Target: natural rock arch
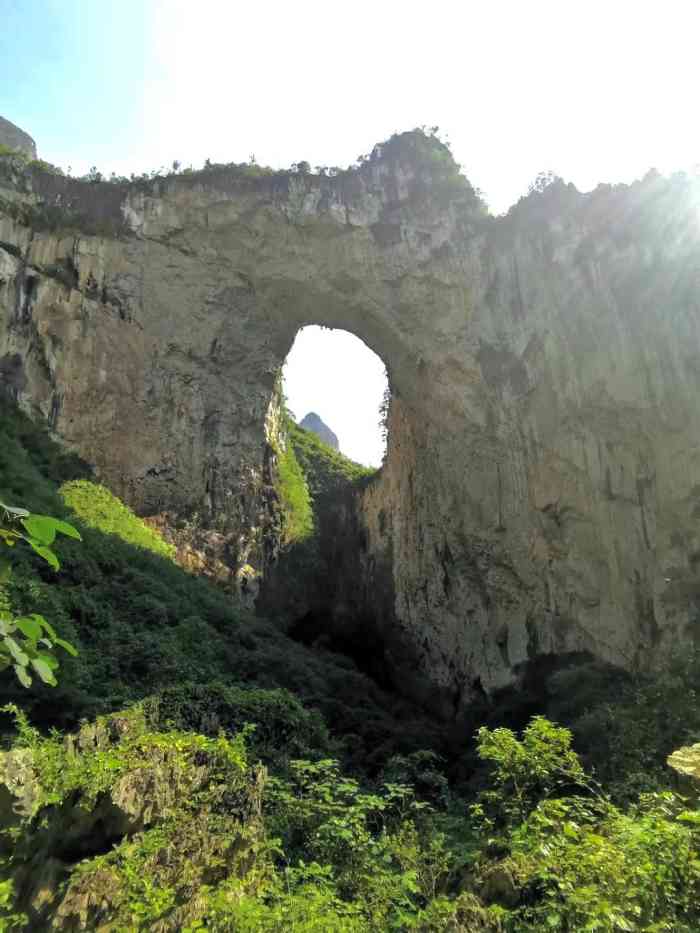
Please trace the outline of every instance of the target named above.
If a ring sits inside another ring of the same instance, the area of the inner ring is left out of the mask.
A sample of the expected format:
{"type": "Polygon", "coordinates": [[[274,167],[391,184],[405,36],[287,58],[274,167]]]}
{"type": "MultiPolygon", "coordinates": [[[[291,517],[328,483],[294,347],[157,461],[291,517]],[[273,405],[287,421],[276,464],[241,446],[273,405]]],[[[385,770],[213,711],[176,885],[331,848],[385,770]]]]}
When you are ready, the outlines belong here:
{"type": "Polygon", "coordinates": [[[131,185],[78,183],[3,160],[0,177],[0,371],[5,386],[25,407],[38,412],[141,512],[188,516],[196,528],[214,529],[219,550],[234,567],[264,561],[266,522],[265,432],[276,375],[299,327],[312,323],[350,330],[386,361],[392,386],[391,442],[383,477],[366,492],[359,508],[367,542],[365,591],[370,595],[377,567],[389,568],[380,614],[398,683],[448,714],[463,708],[474,692],[511,684],[528,661],[543,653],[581,651],[629,667],[646,663],[664,647],[693,637],[700,614],[700,541],[693,512],[700,508],[698,318],[700,250],[694,179],[650,177],[631,187],[603,187],[586,196],[559,182],[526,199],[503,218],[489,218],[438,143],[408,133],[379,150],[360,169],[332,178],[289,173],[256,176],[228,167],[131,185]]]}

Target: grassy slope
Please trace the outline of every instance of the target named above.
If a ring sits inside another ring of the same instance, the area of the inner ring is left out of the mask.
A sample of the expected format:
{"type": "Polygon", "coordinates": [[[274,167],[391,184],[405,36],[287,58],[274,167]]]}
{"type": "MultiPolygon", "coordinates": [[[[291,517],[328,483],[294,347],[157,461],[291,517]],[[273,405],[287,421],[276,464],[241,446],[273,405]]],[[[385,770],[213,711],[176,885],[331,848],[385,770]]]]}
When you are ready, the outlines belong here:
{"type": "Polygon", "coordinates": [[[0,415],[0,499],[75,522],[83,534],[83,544],[62,539],[59,547],[62,569],[55,575],[26,549],[15,549],[11,597],[15,611],[40,611],[79,649],[79,658],[62,661],[58,688],[37,687],[25,692],[7,675],[0,682],[0,702],[19,701],[36,724],[72,728],[80,719],[116,709],[174,683],[185,692],[216,684],[242,684],[291,690],[307,707],[320,709],[334,734],[344,736],[356,762],[372,767],[397,748],[412,749],[430,743],[430,724],[415,715],[405,703],[383,693],[344,657],[309,650],[287,638],[271,623],[236,610],[228,597],[206,581],[187,574],[169,559],[126,541],[142,534],[142,524],[99,487],[69,484],[68,500],[79,506],[77,518],[57,491],[62,483],[86,476],[85,468],[59,450],[37,427],[20,415],[5,409],[0,415]],[[118,534],[107,534],[92,526],[99,519],[102,528],[110,521],[118,534]]]}

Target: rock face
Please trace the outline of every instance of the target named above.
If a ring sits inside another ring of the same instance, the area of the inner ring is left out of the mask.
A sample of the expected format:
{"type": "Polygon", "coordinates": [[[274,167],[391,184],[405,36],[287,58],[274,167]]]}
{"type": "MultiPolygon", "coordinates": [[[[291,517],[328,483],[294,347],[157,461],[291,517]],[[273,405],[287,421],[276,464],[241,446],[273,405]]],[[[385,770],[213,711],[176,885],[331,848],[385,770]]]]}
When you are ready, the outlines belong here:
{"type": "Polygon", "coordinates": [[[266,570],[273,462],[266,439],[277,374],[300,326],[311,323],[351,330],[384,359],[392,388],[387,459],[380,478],[358,497],[362,575],[356,588],[370,604],[398,685],[452,717],[476,695],[514,683],[527,662],[541,654],[581,652],[630,668],[650,664],[700,632],[700,187],[694,178],[649,176],[633,186],[602,186],[587,196],[560,182],[527,197],[502,218],[488,218],[439,145],[408,134],[379,149],[360,169],[333,178],[288,173],[256,177],[226,167],[129,186],[80,183],[0,160],[0,373],[4,389],[97,467],[104,480],[143,514],[174,513],[221,535],[221,556],[230,567],[266,570]]]}
{"type": "Polygon", "coordinates": [[[234,876],[251,891],[256,890],[256,858],[263,832],[261,809],[266,774],[262,766],[248,768],[242,743],[212,740],[198,734],[151,731],[142,710],[137,708],[84,725],[79,732],[64,739],[0,753],[0,826],[18,832],[11,842],[5,835],[0,845],[5,873],[12,881],[17,905],[29,922],[20,929],[102,932],[134,928],[134,902],[143,897],[143,879],[174,894],[150,929],[177,932],[200,920],[206,908],[199,891],[234,876]]]}
{"type": "Polygon", "coordinates": [[[21,153],[31,160],[35,160],[37,157],[36,145],[31,136],[9,121],[0,116],[0,146],[5,146],[21,153]]]}
{"type": "Polygon", "coordinates": [[[339,450],[339,442],[337,436],[323,421],[317,413],[313,412],[309,412],[299,423],[301,427],[314,433],[326,444],[335,450],[339,450]]]}

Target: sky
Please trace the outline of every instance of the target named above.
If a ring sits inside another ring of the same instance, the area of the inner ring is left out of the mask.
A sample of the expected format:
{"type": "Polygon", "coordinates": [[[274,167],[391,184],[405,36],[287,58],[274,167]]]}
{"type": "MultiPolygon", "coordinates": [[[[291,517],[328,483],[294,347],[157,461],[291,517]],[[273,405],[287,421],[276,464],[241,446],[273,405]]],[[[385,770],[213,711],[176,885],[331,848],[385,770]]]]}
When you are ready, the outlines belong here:
{"type": "MultiPolygon", "coordinates": [[[[327,0],[238,2],[221,0],[0,0],[0,114],[34,135],[41,157],[81,175],[94,165],[104,173],[139,173],[178,161],[198,167],[205,161],[245,161],[253,154],[259,163],[282,168],[305,158],[311,165],[347,165],[395,132],[423,125],[440,127],[469,180],[482,191],[493,213],[502,213],[522,195],[540,170],[553,170],[585,192],[600,182],[633,181],[654,167],[666,174],[700,164],[700,122],[697,118],[697,92],[700,85],[700,3],[693,0],[433,0],[429,4],[398,0],[327,0]]],[[[344,427],[335,418],[334,430],[342,436],[344,427]]]]}
{"type": "Polygon", "coordinates": [[[300,422],[310,411],[316,412],[338,437],[340,451],[352,459],[367,466],[380,466],[383,459],[384,445],[379,427],[379,409],[387,383],[385,366],[381,359],[358,338],[346,331],[315,326],[307,326],[299,331],[284,367],[284,389],[288,407],[300,422]]]}

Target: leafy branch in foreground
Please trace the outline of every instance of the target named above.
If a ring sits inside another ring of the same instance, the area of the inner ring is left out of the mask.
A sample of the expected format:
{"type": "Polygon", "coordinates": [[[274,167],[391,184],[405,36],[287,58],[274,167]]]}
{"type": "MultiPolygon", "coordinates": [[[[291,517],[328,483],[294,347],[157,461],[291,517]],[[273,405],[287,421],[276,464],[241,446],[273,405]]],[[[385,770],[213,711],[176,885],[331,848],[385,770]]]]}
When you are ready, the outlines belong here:
{"type": "MultiPolygon", "coordinates": [[[[0,671],[12,666],[20,683],[27,688],[32,685],[32,672],[38,675],[43,682],[52,686],[56,685],[55,670],[60,666],[54,651],[59,647],[74,656],[78,653],[71,643],[59,637],[54,629],[44,617],[36,613],[17,617],[12,613],[5,589],[11,577],[11,566],[5,561],[0,560],[0,671]]],[[[61,565],[52,547],[58,533],[81,541],[80,533],[69,523],[47,516],[33,514],[22,508],[12,507],[0,501],[0,539],[7,547],[13,547],[20,541],[24,541],[56,571],[61,565]]]]}

